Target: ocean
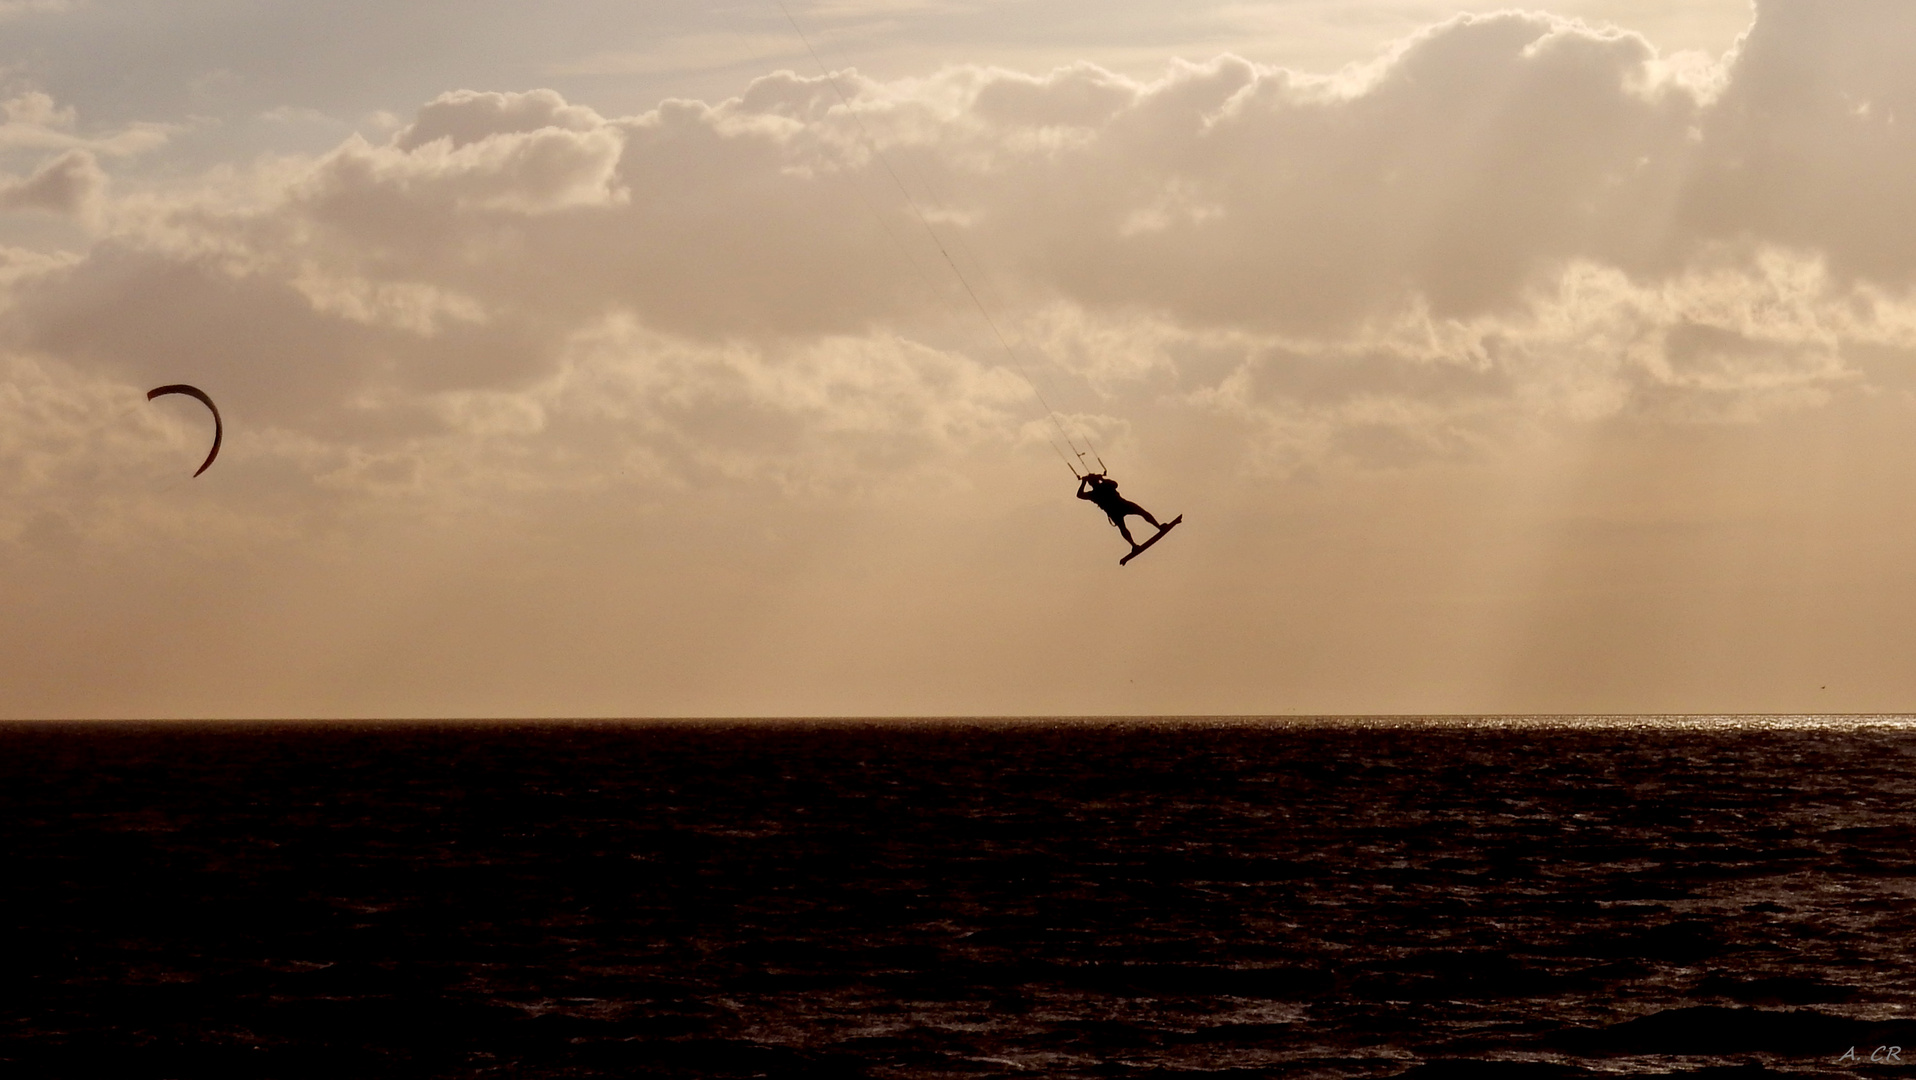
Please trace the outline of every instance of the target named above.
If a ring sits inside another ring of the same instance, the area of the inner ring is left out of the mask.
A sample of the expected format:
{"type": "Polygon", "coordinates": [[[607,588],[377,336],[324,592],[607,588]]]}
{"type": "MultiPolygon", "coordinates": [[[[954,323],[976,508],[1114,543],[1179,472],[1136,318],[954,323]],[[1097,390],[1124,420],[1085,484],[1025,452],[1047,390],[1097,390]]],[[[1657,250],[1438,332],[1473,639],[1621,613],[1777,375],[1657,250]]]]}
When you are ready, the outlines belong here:
{"type": "Polygon", "coordinates": [[[1310,720],[124,724],[0,725],[0,916],[4,922],[0,1075],[91,1078],[312,1077],[1273,1077],[1542,1078],[1916,1075],[1916,722],[1894,718],[1663,717],[1310,720]]]}

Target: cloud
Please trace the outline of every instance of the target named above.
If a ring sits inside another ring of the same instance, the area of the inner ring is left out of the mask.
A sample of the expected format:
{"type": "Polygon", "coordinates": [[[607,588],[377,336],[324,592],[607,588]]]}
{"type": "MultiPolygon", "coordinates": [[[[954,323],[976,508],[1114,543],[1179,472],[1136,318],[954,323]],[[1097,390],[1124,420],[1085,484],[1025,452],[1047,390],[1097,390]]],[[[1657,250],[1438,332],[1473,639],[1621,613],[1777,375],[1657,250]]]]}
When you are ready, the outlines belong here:
{"type": "Polygon", "coordinates": [[[14,181],[0,181],[0,210],[31,209],[86,220],[95,218],[107,184],[107,178],[91,154],[83,150],[73,150],[49,160],[27,178],[14,181]]]}
{"type": "MultiPolygon", "coordinates": [[[[860,468],[904,471],[1009,440],[1043,417],[1025,375],[1084,431],[1131,439],[1129,418],[1149,411],[1169,439],[1240,433],[1224,463],[1285,470],[1315,461],[1388,462],[1465,452],[1528,426],[1631,416],[1658,423],[1747,422],[1869,391],[1885,370],[1854,355],[1913,348],[1910,288],[1916,248],[1900,199],[1916,81],[1881,42],[1907,40],[1913,17],[1896,3],[1850,1],[1811,7],[1767,1],[1737,51],[1715,66],[1664,56],[1639,35],[1531,13],[1460,16],[1422,31],[1366,67],[1315,77],[1225,56],[1138,81],[1082,63],[1040,75],[966,66],[895,82],[771,73],[721,103],[670,100],[639,116],[609,117],[551,91],[444,93],[382,144],[353,136],[327,154],[229,170],[217,191],[146,194],[110,204],[99,243],[79,259],[34,265],[10,283],[0,333],[13,354],[80,379],[211,381],[327,492],[424,490],[427,480],[565,487],[641,475],[667,486],[699,482],[854,483],[860,468]],[[965,286],[985,301],[996,328],[978,320],[965,286]]],[[[76,146],[0,195],[9,205],[78,214],[103,199],[95,148],[76,146]]],[[[70,133],[73,114],[31,93],[9,102],[6,132],[70,133]]]]}
{"type": "Polygon", "coordinates": [[[1864,373],[1844,358],[1847,348],[1916,349],[1908,320],[1912,296],[1839,283],[1819,257],[1772,248],[1762,252],[1721,251],[1679,275],[1648,284],[1601,263],[1579,261],[1528,295],[1520,309],[1466,318],[1438,318],[1426,307],[1371,326],[1365,335],[1338,344],[1277,338],[1244,340],[1245,360],[1216,385],[1195,391],[1193,400],[1260,427],[1260,459],[1280,469],[1330,456],[1395,463],[1469,450],[1500,434],[1628,416],[1663,423],[1730,423],[1821,405],[1864,384],[1864,373]]]}
{"type": "Polygon", "coordinates": [[[549,127],[526,132],[499,133],[463,143],[444,137],[407,149],[400,146],[374,147],[359,140],[335,151],[301,194],[317,217],[330,217],[341,224],[358,224],[362,213],[373,217],[389,209],[418,207],[421,211],[457,214],[467,210],[500,210],[534,213],[622,200],[623,194],[612,181],[621,143],[617,132],[603,127],[585,133],[549,127]]]}
{"type": "Polygon", "coordinates": [[[462,91],[446,94],[423,107],[414,123],[395,135],[392,145],[401,151],[411,151],[439,139],[447,139],[453,150],[494,136],[537,132],[548,127],[580,133],[604,127],[604,119],[590,108],[568,104],[552,90],[537,90],[525,93],[488,93],[462,91]]]}
{"type": "Polygon", "coordinates": [[[71,106],[59,107],[47,93],[30,91],[0,102],[0,151],[24,149],[82,150],[105,157],[130,157],[162,146],[176,128],[172,125],[140,122],[110,134],[88,136],[77,132],[77,113],[71,106]]]}
{"type": "Polygon", "coordinates": [[[1697,135],[1693,179],[1674,210],[1688,227],[1711,237],[1751,236],[1825,252],[1838,274],[1907,283],[1916,272],[1916,231],[1904,182],[1916,162],[1916,77],[1898,46],[1916,32],[1916,8],[1877,0],[1843,0],[1827,5],[1775,0],[1760,5],[1756,23],[1742,41],[1724,88],[1697,135]]]}

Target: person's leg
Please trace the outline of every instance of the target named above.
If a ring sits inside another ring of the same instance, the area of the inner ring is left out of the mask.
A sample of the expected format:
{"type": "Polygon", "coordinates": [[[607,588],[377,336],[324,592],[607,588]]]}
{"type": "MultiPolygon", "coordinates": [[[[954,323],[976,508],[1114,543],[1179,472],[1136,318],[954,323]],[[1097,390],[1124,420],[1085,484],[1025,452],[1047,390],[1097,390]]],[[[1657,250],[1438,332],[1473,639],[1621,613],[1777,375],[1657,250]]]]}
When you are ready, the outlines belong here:
{"type": "Polygon", "coordinates": [[[1123,519],[1123,514],[1110,514],[1110,520],[1119,530],[1124,539],[1134,548],[1138,546],[1123,519]]]}
{"type": "Polygon", "coordinates": [[[1156,529],[1162,529],[1161,525],[1155,517],[1139,505],[1126,501],[1126,514],[1134,514],[1143,518],[1156,529]]]}

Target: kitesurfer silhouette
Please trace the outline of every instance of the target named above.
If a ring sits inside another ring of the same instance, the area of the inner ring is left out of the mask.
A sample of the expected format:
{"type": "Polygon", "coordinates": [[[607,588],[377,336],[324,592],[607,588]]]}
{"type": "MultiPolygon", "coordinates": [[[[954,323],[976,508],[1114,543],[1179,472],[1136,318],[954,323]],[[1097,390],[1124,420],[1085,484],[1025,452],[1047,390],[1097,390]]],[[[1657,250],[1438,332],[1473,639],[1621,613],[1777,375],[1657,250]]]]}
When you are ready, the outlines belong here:
{"type": "Polygon", "coordinates": [[[1163,531],[1165,527],[1147,510],[1121,496],[1116,482],[1103,473],[1093,472],[1081,477],[1076,497],[1092,502],[1106,512],[1111,522],[1131,546],[1134,553],[1141,547],[1132,536],[1124,521],[1125,516],[1140,516],[1156,529],[1163,531]]]}

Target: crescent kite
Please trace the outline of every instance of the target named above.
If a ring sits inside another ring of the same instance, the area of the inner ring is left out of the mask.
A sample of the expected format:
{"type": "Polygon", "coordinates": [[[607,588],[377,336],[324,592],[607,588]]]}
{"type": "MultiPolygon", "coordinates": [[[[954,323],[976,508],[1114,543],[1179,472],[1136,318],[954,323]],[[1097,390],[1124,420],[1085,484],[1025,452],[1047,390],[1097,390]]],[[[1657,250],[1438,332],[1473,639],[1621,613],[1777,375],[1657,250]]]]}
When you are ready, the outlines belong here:
{"type": "Polygon", "coordinates": [[[203,463],[193,475],[196,477],[202,473],[213,463],[219,451],[223,435],[223,426],[218,408],[207,394],[196,387],[185,384],[170,384],[151,389],[147,394],[148,401],[163,395],[177,394],[193,397],[205,405],[212,413],[215,425],[214,436],[211,448],[203,463]]]}

